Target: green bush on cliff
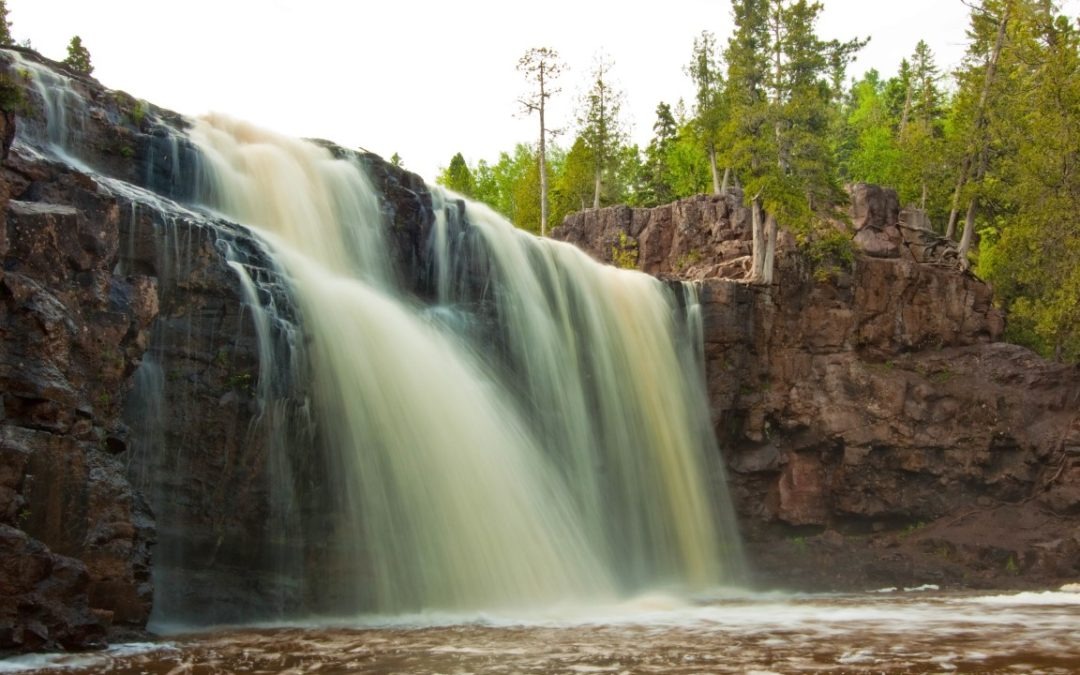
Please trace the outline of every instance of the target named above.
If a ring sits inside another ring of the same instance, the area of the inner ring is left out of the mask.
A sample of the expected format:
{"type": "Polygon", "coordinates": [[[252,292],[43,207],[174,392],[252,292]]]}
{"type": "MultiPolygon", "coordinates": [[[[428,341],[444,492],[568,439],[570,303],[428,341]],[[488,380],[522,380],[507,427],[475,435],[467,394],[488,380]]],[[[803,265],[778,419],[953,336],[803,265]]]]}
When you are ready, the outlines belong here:
{"type": "Polygon", "coordinates": [[[797,240],[801,252],[809,264],[810,272],[816,281],[825,282],[842,273],[851,271],[855,260],[854,247],[850,235],[842,231],[830,228],[808,235],[800,235],[797,240]]]}
{"type": "Polygon", "coordinates": [[[612,264],[620,268],[627,269],[638,269],[639,254],[637,241],[627,236],[625,232],[620,232],[618,241],[612,248],[612,264]]]}
{"type": "Polygon", "coordinates": [[[27,101],[22,88],[17,85],[7,73],[0,73],[0,110],[10,113],[25,114],[27,111],[27,101]]]}

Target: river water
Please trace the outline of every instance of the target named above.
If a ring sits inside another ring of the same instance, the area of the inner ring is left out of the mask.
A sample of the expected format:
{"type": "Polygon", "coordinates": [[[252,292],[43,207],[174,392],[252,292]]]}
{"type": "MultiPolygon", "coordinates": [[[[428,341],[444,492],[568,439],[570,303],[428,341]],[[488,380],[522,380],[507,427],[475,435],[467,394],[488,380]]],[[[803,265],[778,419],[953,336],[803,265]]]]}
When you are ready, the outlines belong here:
{"type": "Polygon", "coordinates": [[[429,615],[387,620],[362,620],[338,625],[219,629],[203,633],[173,634],[155,642],[119,645],[95,654],[20,657],[0,663],[0,672],[34,672],[150,674],[213,673],[805,673],[1080,672],[1080,585],[1056,591],[985,595],[944,593],[931,589],[851,595],[728,595],[686,604],[664,595],[647,596],[623,605],[581,613],[562,607],[557,619],[535,615],[525,620],[493,616],[469,618],[429,615]]]}

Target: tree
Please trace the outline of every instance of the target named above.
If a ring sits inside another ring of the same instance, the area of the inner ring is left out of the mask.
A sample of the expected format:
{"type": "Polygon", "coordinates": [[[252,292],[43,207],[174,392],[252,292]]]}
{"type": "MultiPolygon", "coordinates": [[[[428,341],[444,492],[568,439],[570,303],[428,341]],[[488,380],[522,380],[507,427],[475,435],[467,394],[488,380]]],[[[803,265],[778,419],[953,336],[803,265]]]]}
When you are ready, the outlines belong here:
{"type": "MultiPolygon", "coordinates": [[[[708,155],[714,194],[719,194],[726,189],[727,181],[721,182],[718,169],[717,154],[718,135],[724,122],[723,80],[716,56],[716,36],[708,31],[703,31],[700,35],[694,39],[691,63],[686,68],[696,87],[695,100],[696,104],[694,124],[698,139],[708,155]]],[[[728,176],[729,169],[725,174],[725,180],[728,176]]]]}
{"type": "Polygon", "coordinates": [[[449,189],[468,197],[473,197],[476,187],[474,178],[461,153],[459,152],[453,156],[449,165],[436,179],[437,183],[449,189]]]}
{"type": "Polygon", "coordinates": [[[968,254],[972,246],[976,220],[980,203],[979,185],[984,179],[989,168],[991,138],[988,132],[990,117],[990,107],[996,102],[992,95],[998,87],[998,70],[1014,5],[1014,0],[984,0],[983,6],[973,9],[972,43],[969,47],[966,68],[961,70],[960,76],[970,86],[981,80],[977,102],[972,113],[963,168],[956,187],[954,203],[948,227],[948,234],[952,234],[955,228],[959,199],[969,178],[975,183],[970,193],[963,232],[958,249],[961,267],[966,270],[970,265],[968,254]],[[988,17],[992,22],[994,38],[991,44],[985,37],[988,17]]]}
{"type": "Polygon", "coordinates": [[[653,126],[654,136],[647,147],[640,180],[642,192],[641,206],[655,206],[667,203],[673,200],[674,196],[669,168],[669,157],[673,145],[678,137],[678,129],[670,105],[661,101],[656,108],[656,120],[653,126]]]}
{"type": "Polygon", "coordinates": [[[16,43],[11,33],[11,23],[8,16],[8,11],[5,0],[0,0],[0,46],[11,46],[16,43]]]}
{"type": "Polygon", "coordinates": [[[561,170],[556,176],[554,190],[554,212],[560,221],[569,213],[587,208],[593,196],[596,164],[591,149],[583,137],[579,135],[567,153],[561,170]]]}
{"type": "Polygon", "coordinates": [[[404,163],[402,158],[399,153],[395,151],[392,155],[390,159],[391,164],[395,167],[404,168],[404,163]]]}
{"type": "Polygon", "coordinates": [[[559,91],[551,86],[552,81],[556,79],[564,69],[555,50],[543,47],[529,49],[519,60],[517,69],[524,74],[528,80],[535,82],[536,90],[519,101],[527,113],[538,112],[540,127],[538,157],[539,165],[538,172],[540,184],[540,236],[546,236],[548,217],[548,208],[547,153],[546,138],[548,131],[545,121],[546,100],[559,91]]]}
{"type": "Polygon", "coordinates": [[[90,75],[93,71],[93,67],[91,63],[90,53],[83,44],[80,36],[76,35],[71,40],[67,48],[67,56],[63,62],[63,64],[73,71],[85,75],[90,75]]]}
{"type": "Polygon", "coordinates": [[[988,132],[995,146],[995,165],[987,177],[995,188],[982,196],[995,211],[988,213],[980,233],[978,272],[993,284],[996,297],[1008,312],[1007,336],[1060,361],[1080,362],[1080,226],[1075,215],[1080,212],[1080,63],[1080,33],[1070,18],[1054,14],[1051,7],[1039,2],[1016,3],[1007,39],[1008,50],[1001,53],[999,73],[1008,76],[1008,91],[1018,90],[1022,94],[1010,96],[988,111],[988,132]]]}
{"type": "Polygon", "coordinates": [[[849,152],[843,158],[842,174],[850,181],[895,186],[898,180],[897,171],[902,164],[901,154],[896,142],[893,128],[894,120],[890,114],[885,95],[886,89],[876,70],[870,70],[859,80],[853,83],[846,118],[845,132],[851,136],[849,152]]]}
{"type": "Polygon", "coordinates": [[[822,4],[806,0],[732,0],[736,30],[724,54],[729,67],[726,90],[731,112],[724,132],[737,176],[742,176],[747,195],[751,195],[753,254],[751,280],[770,284],[775,253],[777,219],[809,236],[822,219],[817,213],[832,211],[841,197],[830,134],[834,117],[831,105],[839,96],[834,90],[848,64],[865,41],[823,41],[813,32],[822,4]]]}
{"type": "Polygon", "coordinates": [[[623,93],[614,87],[610,78],[611,62],[601,55],[597,60],[592,77],[592,85],[584,97],[578,119],[580,134],[591,152],[594,163],[594,189],[593,208],[600,208],[604,177],[612,168],[617,159],[617,149],[622,144],[625,134],[621,125],[620,116],[623,93]]]}

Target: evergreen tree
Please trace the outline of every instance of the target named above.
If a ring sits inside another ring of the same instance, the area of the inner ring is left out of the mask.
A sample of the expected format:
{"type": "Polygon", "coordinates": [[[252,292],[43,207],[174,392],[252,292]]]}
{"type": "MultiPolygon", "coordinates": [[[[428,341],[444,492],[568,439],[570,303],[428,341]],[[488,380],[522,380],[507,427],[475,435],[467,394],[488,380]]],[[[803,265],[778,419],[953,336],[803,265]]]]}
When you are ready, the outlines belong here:
{"type": "Polygon", "coordinates": [[[736,172],[743,181],[751,201],[754,247],[751,278],[762,283],[770,283],[776,240],[776,219],[807,233],[817,221],[816,213],[830,211],[841,198],[830,136],[833,125],[834,84],[842,81],[844,69],[865,41],[823,41],[813,32],[822,4],[805,0],[733,0],[735,32],[725,53],[728,64],[727,91],[732,113],[725,132],[736,172]]]}
{"type": "Polygon", "coordinates": [[[67,48],[67,56],[63,62],[63,64],[73,71],[85,75],[90,75],[93,71],[93,67],[91,63],[90,53],[83,44],[80,36],[76,35],[71,40],[67,48]]]}
{"type": "Polygon", "coordinates": [[[962,133],[964,140],[963,166],[955,188],[953,206],[946,235],[952,236],[956,225],[961,200],[966,196],[967,206],[963,231],[959,245],[960,263],[965,270],[970,266],[968,254],[974,244],[975,226],[983,196],[987,196],[985,180],[991,168],[991,147],[994,141],[991,127],[993,108],[1001,106],[1005,93],[1002,86],[1009,78],[1001,73],[1008,69],[1002,68],[1009,29],[1017,3],[1027,0],[983,0],[980,7],[973,7],[971,29],[968,34],[972,39],[966,58],[965,66],[957,73],[961,84],[957,105],[963,105],[961,113],[966,123],[962,133]]]}
{"type": "Polygon", "coordinates": [[[0,45],[5,47],[14,45],[15,41],[11,32],[11,23],[8,16],[8,9],[6,6],[6,0],[0,0],[0,45]]]}
{"type": "Polygon", "coordinates": [[[1052,8],[1041,2],[1018,2],[1014,7],[1005,49],[1000,57],[1001,71],[1009,77],[997,105],[989,114],[988,133],[993,144],[995,160],[985,179],[995,188],[980,195],[985,204],[977,271],[993,283],[997,298],[1009,312],[1008,336],[1060,361],[1080,362],[1080,222],[1075,214],[1080,213],[1080,91],[1080,37],[1076,26],[1067,16],[1055,16],[1052,8]]]}
{"type": "Polygon", "coordinates": [[[559,222],[569,213],[587,208],[592,200],[595,187],[595,169],[596,163],[591,149],[584,137],[578,135],[566,156],[562,168],[555,180],[553,211],[559,222]]]}
{"type": "Polygon", "coordinates": [[[654,135],[646,149],[641,179],[641,205],[646,206],[655,206],[667,203],[674,199],[669,168],[669,157],[672,147],[678,136],[678,129],[671,108],[667,103],[661,102],[656,109],[657,118],[653,126],[654,135]]]}
{"type": "Polygon", "coordinates": [[[612,65],[605,57],[599,56],[593,72],[592,85],[584,97],[578,119],[581,136],[590,150],[594,161],[594,189],[593,208],[600,208],[605,176],[617,165],[618,151],[624,140],[625,135],[621,121],[621,107],[624,93],[615,88],[611,80],[610,72],[612,65]]]}
{"type": "Polygon", "coordinates": [[[691,63],[687,67],[687,71],[694,82],[696,91],[695,96],[696,100],[694,126],[698,139],[709,158],[714,193],[720,194],[726,186],[726,181],[722,184],[718,170],[717,149],[719,134],[724,122],[725,110],[723,91],[724,84],[716,54],[716,38],[710,31],[702,31],[701,35],[694,39],[691,63]]]}
{"type": "Polygon", "coordinates": [[[449,165],[436,179],[437,183],[449,189],[468,197],[473,197],[476,187],[474,178],[461,153],[459,152],[453,156],[449,165]]]}

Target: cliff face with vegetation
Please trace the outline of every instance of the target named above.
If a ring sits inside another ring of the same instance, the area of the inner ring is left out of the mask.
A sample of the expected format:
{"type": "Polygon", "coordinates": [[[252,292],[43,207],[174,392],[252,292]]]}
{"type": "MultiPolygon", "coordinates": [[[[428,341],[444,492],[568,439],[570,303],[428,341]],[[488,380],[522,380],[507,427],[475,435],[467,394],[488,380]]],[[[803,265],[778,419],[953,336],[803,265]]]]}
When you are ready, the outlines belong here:
{"type": "Polygon", "coordinates": [[[1080,368],[1046,362],[1026,349],[999,341],[1005,325],[985,283],[958,270],[955,248],[921,227],[920,212],[899,209],[895,193],[863,184],[853,190],[854,257],[813,258],[797,252],[792,239],[782,237],[776,282],[768,287],[741,282],[749,266],[749,214],[738,195],[696,197],[653,209],[609,208],[572,215],[552,236],[576,243],[601,260],[635,266],[650,273],[700,280],[707,364],[706,375],[714,420],[755,570],[760,580],[798,588],[858,589],[919,584],[1017,586],[1059,583],[1080,576],[1080,368]]]}
{"type": "MultiPolygon", "coordinates": [[[[80,171],[11,144],[16,125],[44,133],[41,115],[4,115],[5,152],[0,177],[0,385],[0,650],[94,646],[113,631],[144,627],[153,602],[181,614],[215,600],[221,622],[275,609],[263,583],[284,559],[332,571],[335,552],[269,540],[266,523],[275,516],[265,471],[272,445],[255,390],[260,364],[254,321],[234,266],[241,265],[273,290],[276,271],[244,229],[186,211],[165,197],[184,198],[165,177],[175,155],[192,151],[174,140],[180,118],[79,77],[73,81],[89,107],[77,132],[81,159],[101,173],[80,171]],[[167,582],[175,569],[201,582],[181,588],[167,582]],[[151,592],[151,562],[160,593],[151,592]]],[[[750,218],[739,197],[697,197],[655,209],[610,208],[576,214],[556,233],[598,257],[662,276],[701,279],[708,385],[715,422],[758,579],[795,587],[857,588],[920,583],[1035,585],[1076,579],[1080,557],[1080,377],[1076,369],[1046,363],[1025,350],[998,342],[1004,325],[984,284],[955,270],[955,253],[918,227],[917,213],[900,214],[888,193],[864,188],[855,203],[861,253],[851,261],[827,251],[812,262],[795,253],[791,239],[781,241],[778,279],[770,288],[744,284],[750,218]]],[[[432,199],[420,179],[368,155],[362,158],[381,191],[395,257],[418,298],[431,291],[426,258],[432,199]]],[[[293,590],[308,606],[322,604],[332,582],[293,590]]],[[[305,392],[295,391],[274,414],[294,414],[305,392]]],[[[316,513],[330,512],[317,496],[296,508],[316,513]]],[[[284,337],[291,321],[284,300],[278,327],[284,337]]],[[[319,467],[297,466],[296,470],[317,483],[319,467]]],[[[28,89],[29,107],[42,107],[28,89]]]]}

